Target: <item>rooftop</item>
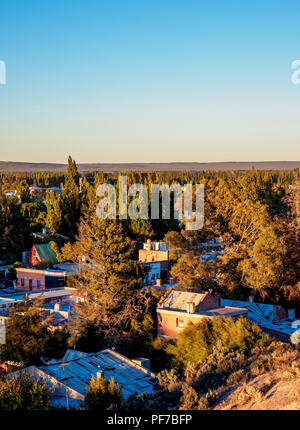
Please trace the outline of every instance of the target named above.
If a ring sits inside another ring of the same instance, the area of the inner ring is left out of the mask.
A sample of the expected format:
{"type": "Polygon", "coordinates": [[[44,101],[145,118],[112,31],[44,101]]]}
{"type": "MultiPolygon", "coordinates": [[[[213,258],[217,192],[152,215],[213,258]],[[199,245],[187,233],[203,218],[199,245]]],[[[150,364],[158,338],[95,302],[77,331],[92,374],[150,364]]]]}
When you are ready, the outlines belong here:
{"type": "Polygon", "coordinates": [[[200,317],[206,316],[210,318],[214,316],[227,317],[234,317],[243,314],[247,314],[247,309],[239,307],[221,306],[216,306],[217,304],[216,298],[208,292],[202,293],[186,292],[172,289],[166,293],[159,303],[158,307],[160,311],[168,313],[168,312],[187,313],[195,317],[199,316],[200,317]],[[193,311],[188,312],[187,307],[190,303],[194,304],[193,311]],[[202,303],[201,307],[197,308],[201,303],[202,303]]]}
{"type": "Polygon", "coordinates": [[[126,398],[135,392],[142,393],[144,392],[149,393],[153,392],[155,374],[138,364],[124,356],[110,349],[106,349],[96,353],[89,354],[76,351],[68,350],[63,358],[60,360],[50,362],[46,365],[39,367],[42,371],[84,396],[86,392],[86,387],[90,382],[92,376],[97,376],[97,371],[103,370],[105,379],[110,379],[112,376],[122,387],[123,396],[126,398]]]}
{"type": "Polygon", "coordinates": [[[168,308],[173,310],[182,311],[186,311],[187,303],[194,303],[196,307],[202,302],[204,298],[208,293],[196,293],[180,291],[175,290],[171,290],[169,294],[163,297],[160,303],[162,305],[159,307],[168,308]]]}
{"type": "Polygon", "coordinates": [[[76,290],[69,288],[56,288],[54,289],[48,289],[35,292],[29,292],[31,293],[26,292],[10,293],[5,293],[0,290],[0,303],[3,299],[3,302],[11,302],[19,300],[23,300],[24,294],[28,294],[29,299],[32,300],[38,297],[42,294],[44,295],[46,299],[47,299],[66,296],[71,296],[74,292],[76,290]]]}
{"type": "MultiPolygon", "coordinates": [[[[286,318],[278,321],[274,321],[274,305],[270,304],[258,303],[252,303],[245,301],[240,301],[228,299],[221,299],[221,305],[248,309],[248,319],[252,322],[268,329],[280,332],[290,336],[295,330],[292,326],[293,321],[289,320],[286,318]]],[[[277,307],[281,310],[281,305],[277,307]]]]}
{"type": "Polygon", "coordinates": [[[56,264],[57,262],[56,255],[50,244],[38,244],[34,246],[38,254],[41,261],[46,261],[52,264],[56,264]]]}

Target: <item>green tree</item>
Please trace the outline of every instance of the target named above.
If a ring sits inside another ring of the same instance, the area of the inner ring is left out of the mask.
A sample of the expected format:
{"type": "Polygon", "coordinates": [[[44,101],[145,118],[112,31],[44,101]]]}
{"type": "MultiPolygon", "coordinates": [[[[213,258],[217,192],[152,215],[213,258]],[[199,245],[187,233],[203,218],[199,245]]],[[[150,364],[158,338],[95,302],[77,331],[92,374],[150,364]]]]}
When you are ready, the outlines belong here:
{"type": "Polygon", "coordinates": [[[80,294],[84,297],[84,301],[76,306],[77,317],[75,321],[75,328],[71,330],[76,336],[85,331],[87,325],[93,324],[104,342],[114,343],[121,337],[124,330],[129,330],[132,319],[136,319],[136,311],[147,315],[147,300],[145,299],[144,308],[140,306],[140,302],[136,302],[137,294],[141,293],[141,284],[143,277],[143,270],[141,265],[134,261],[133,249],[125,235],[121,223],[115,220],[100,220],[94,215],[94,219],[82,220],[80,224],[77,240],[68,253],[72,260],[81,264],[81,269],[74,281],[80,294]],[[82,264],[82,257],[87,258],[88,264],[82,264]]]}
{"type": "Polygon", "coordinates": [[[70,155],[68,161],[68,166],[67,171],[65,177],[65,187],[63,192],[61,196],[61,201],[63,212],[63,230],[68,237],[74,239],[77,232],[77,224],[81,215],[81,199],[79,187],[79,175],[75,160],[74,161],[70,155]]]}
{"type": "Polygon", "coordinates": [[[47,387],[46,384],[25,373],[20,373],[19,376],[0,380],[0,410],[41,410],[48,409],[50,401],[50,392],[47,387]]]}
{"type": "Polygon", "coordinates": [[[213,289],[217,287],[216,281],[214,279],[214,263],[202,263],[199,256],[193,255],[189,253],[181,256],[175,265],[172,267],[171,272],[172,277],[176,278],[178,282],[178,287],[185,291],[193,291],[198,292],[207,291],[213,289]]]}
{"type": "Polygon", "coordinates": [[[102,377],[95,377],[93,376],[90,382],[90,384],[86,389],[86,394],[84,403],[87,409],[98,410],[104,410],[112,406],[116,407],[120,407],[122,399],[122,391],[120,386],[115,381],[112,376],[109,381],[102,377]]]}
{"type": "Polygon", "coordinates": [[[29,202],[31,198],[29,185],[28,185],[26,180],[22,180],[16,184],[16,196],[20,199],[22,203],[27,202],[29,202]]]}
{"type": "Polygon", "coordinates": [[[204,361],[213,351],[217,344],[231,350],[239,349],[248,353],[256,346],[264,346],[270,344],[271,338],[264,336],[260,328],[256,325],[251,324],[246,318],[240,318],[234,322],[231,318],[214,317],[211,319],[205,318],[197,324],[189,324],[179,335],[176,344],[168,346],[167,351],[174,355],[173,364],[177,368],[184,367],[190,362],[196,363],[204,361]]]}
{"type": "Polygon", "coordinates": [[[66,342],[67,334],[63,331],[53,331],[51,325],[52,319],[51,315],[46,314],[41,308],[43,297],[30,301],[26,295],[24,301],[19,303],[9,311],[9,317],[6,328],[6,344],[0,346],[1,354],[1,360],[8,360],[22,362],[27,366],[35,364],[40,364],[40,357],[54,358],[58,358],[62,356],[66,349],[66,342]]]}

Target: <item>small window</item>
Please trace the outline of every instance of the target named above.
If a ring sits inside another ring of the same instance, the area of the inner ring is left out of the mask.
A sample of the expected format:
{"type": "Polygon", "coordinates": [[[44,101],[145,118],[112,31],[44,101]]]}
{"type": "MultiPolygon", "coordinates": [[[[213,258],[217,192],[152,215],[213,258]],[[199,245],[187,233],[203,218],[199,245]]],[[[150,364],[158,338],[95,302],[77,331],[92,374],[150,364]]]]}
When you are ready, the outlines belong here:
{"type": "Polygon", "coordinates": [[[29,289],[32,290],[32,279],[29,279],[29,289]]]}
{"type": "Polygon", "coordinates": [[[185,327],[184,326],[184,320],[177,318],[176,319],[176,327],[181,328],[185,327]]]}
{"type": "Polygon", "coordinates": [[[21,286],[24,286],[25,282],[24,284],[24,278],[21,278],[21,286]]]}
{"type": "Polygon", "coordinates": [[[37,288],[40,288],[41,286],[41,281],[39,280],[37,280],[37,288]]]}

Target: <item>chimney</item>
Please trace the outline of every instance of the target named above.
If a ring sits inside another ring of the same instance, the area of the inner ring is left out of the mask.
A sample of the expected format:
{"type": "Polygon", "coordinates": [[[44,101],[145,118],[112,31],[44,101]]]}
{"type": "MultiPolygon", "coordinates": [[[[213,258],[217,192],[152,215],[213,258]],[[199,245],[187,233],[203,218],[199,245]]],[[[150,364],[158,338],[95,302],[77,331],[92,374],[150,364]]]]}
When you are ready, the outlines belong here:
{"type": "Polygon", "coordinates": [[[217,293],[216,292],[214,296],[217,302],[217,307],[221,307],[221,295],[217,293]]]}
{"type": "Polygon", "coordinates": [[[187,302],[187,313],[195,313],[195,303],[193,302],[187,302]]]}
{"type": "Polygon", "coordinates": [[[273,321],[277,321],[281,319],[279,307],[278,305],[274,305],[273,308],[274,317],[273,321]]]}
{"type": "Polygon", "coordinates": [[[50,233],[50,229],[47,227],[43,227],[42,229],[42,233],[46,235],[48,235],[50,233]]]}
{"type": "Polygon", "coordinates": [[[97,371],[97,375],[96,373],[97,378],[102,379],[100,378],[104,378],[104,371],[102,370],[97,371]]]}
{"type": "Polygon", "coordinates": [[[146,243],[147,243],[147,248],[145,249],[150,250],[151,250],[151,241],[149,238],[146,243]]]}
{"type": "Polygon", "coordinates": [[[162,285],[162,281],[159,277],[156,281],[156,286],[161,286],[162,285]]]}
{"type": "Polygon", "coordinates": [[[292,321],[295,320],[295,316],[296,310],[294,309],[288,309],[288,319],[292,321]]]}
{"type": "Polygon", "coordinates": [[[248,301],[251,305],[252,304],[254,303],[254,296],[249,296],[248,301]]]}
{"type": "Polygon", "coordinates": [[[146,369],[150,370],[150,359],[144,358],[139,358],[141,357],[134,359],[132,361],[142,367],[146,369]]]}

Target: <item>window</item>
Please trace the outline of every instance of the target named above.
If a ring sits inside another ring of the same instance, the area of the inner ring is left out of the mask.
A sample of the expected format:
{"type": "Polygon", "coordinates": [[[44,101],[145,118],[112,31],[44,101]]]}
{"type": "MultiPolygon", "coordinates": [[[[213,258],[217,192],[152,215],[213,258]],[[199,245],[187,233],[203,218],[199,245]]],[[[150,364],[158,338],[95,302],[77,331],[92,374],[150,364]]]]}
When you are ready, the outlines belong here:
{"type": "Polygon", "coordinates": [[[29,289],[32,290],[32,279],[29,279],[29,289]]]}
{"type": "Polygon", "coordinates": [[[41,286],[41,281],[39,280],[37,280],[37,288],[40,288],[41,286]]]}
{"type": "Polygon", "coordinates": [[[184,326],[184,320],[177,318],[176,319],[176,327],[181,328],[185,327],[184,326]]]}
{"type": "Polygon", "coordinates": [[[24,282],[24,278],[21,278],[21,285],[22,287],[26,284],[24,282]]]}

